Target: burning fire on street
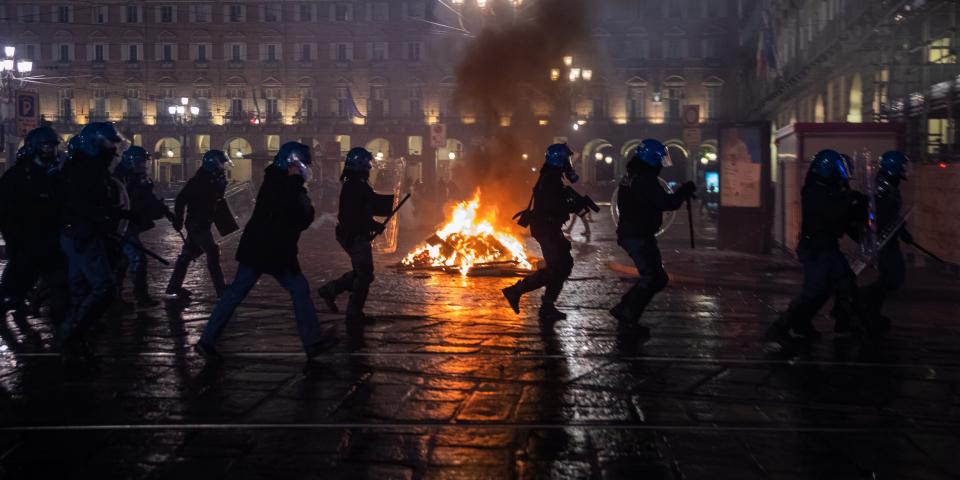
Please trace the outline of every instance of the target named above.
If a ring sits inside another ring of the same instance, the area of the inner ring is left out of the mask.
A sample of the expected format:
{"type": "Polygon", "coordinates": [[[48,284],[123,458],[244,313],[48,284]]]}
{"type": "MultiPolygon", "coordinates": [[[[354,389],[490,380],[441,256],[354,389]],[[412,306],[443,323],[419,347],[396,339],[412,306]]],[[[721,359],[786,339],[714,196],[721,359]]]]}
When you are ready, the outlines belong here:
{"type": "Polygon", "coordinates": [[[445,223],[436,230],[434,234],[401,261],[401,268],[459,272],[463,276],[480,271],[501,273],[532,270],[533,266],[525,253],[522,240],[504,230],[496,228],[496,208],[481,205],[481,191],[477,190],[472,199],[456,204],[445,223]]]}

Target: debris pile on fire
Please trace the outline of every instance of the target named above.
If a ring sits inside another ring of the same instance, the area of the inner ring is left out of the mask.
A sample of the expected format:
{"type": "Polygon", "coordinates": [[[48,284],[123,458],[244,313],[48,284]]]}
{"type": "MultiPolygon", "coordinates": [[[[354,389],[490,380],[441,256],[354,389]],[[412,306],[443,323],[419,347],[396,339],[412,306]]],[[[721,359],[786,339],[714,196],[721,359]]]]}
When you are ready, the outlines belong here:
{"type": "Polygon", "coordinates": [[[453,273],[458,272],[462,275],[493,275],[514,274],[531,270],[533,267],[524,250],[522,241],[513,235],[495,227],[496,216],[493,209],[486,208],[481,210],[479,189],[471,200],[458,203],[454,208],[447,222],[437,229],[435,233],[402,260],[398,268],[406,270],[429,270],[453,273]]]}

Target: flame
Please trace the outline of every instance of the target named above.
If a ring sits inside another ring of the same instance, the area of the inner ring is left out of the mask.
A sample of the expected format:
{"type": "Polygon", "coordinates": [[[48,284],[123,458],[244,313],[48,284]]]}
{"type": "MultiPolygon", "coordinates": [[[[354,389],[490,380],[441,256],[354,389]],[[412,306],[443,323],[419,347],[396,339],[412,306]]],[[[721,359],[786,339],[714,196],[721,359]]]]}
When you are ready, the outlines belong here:
{"type": "Polygon", "coordinates": [[[481,213],[480,193],[478,189],[472,199],[456,204],[447,222],[435,231],[435,236],[406,256],[402,261],[402,265],[414,267],[450,267],[458,269],[462,275],[467,275],[471,269],[478,265],[494,263],[508,263],[518,268],[530,270],[532,267],[525,254],[522,241],[516,237],[494,227],[496,219],[495,210],[487,208],[481,213]]]}

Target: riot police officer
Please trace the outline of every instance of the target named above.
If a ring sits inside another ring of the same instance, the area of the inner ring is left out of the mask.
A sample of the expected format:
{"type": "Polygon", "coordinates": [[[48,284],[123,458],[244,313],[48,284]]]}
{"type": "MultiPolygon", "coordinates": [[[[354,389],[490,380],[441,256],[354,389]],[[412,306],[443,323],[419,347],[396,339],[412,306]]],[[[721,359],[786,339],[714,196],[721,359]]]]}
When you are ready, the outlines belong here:
{"type": "Polygon", "coordinates": [[[109,171],[123,150],[125,140],[110,122],[93,122],[84,127],[72,143],[73,149],[63,167],[63,202],[60,244],[67,258],[71,301],[71,310],[61,327],[62,353],[65,361],[88,360],[92,354],[83,339],[84,332],[101,318],[115,296],[115,280],[108,256],[107,240],[114,225],[124,218],[129,219],[129,213],[118,208],[112,195],[113,182],[109,171]]]}
{"type": "Polygon", "coordinates": [[[905,280],[905,261],[898,242],[912,243],[912,236],[904,225],[897,227],[901,215],[902,201],[899,182],[907,180],[908,157],[900,151],[888,151],[881,155],[876,180],[875,206],[877,230],[881,235],[890,235],[890,239],[878,253],[877,262],[879,276],[875,281],[861,290],[862,302],[867,329],[872,333],[884,333],[890,326],[890,320],[880,314],[886,296],[902,287],[905,280]]]}
{"type": "Polygon", "coordinates": [[[831,295],[835,296],[836,323],[834,327],[836,338],[848,337],[860,327],[860,314],[856,291],[856,278],[839,247],[839,240],[845,233],[859,242],[860,227],[867,221],[867,198],[849,187],[849,166],[841,154],[833,150],[822,150],[813,157],[801,194],[801,229],[797,253],[803,267],[803,285],[801,294],[791,302],[787,310],[767,330],[767,339],[784,344],[792,340],[808,342],[818,340],[821,336],[812,323],[812,319],[831,295]]]}
{"type": "Polygon", "coordinates": [[[166,290],[166,296],[169,300],[186,298],[192,292],[182,287],[190,263],[201,255],[205,254],[208,269],[217,297],[221,296],[225,288],[225,284],[220,262],[220,248],[214,240],[211,230],[215,213],[223,201],[227,183],[225,167],[233,164],[226,153],[220,150],[209,150],[203,156],[201,166],[176,196],[175,203],[173,225],[175,230],[180,231],[185,225],[187,232],[181,252],[177,259],[166,290]],[[186,221],[183,220],[186,209],[186,221]]]}
{"type": "MultiPolygon", "coordinates": [[[[59,186],[58,146],[61,138],[51,126],[43,126],[29,132],[25,138],[25,145],[17,153],[16,163],[0,177],[0,231],[6,241],[9,261],[0,280],[0,316],[8,309],[20,308],[29,291],[33,288],[38,279],[42,279],[51,292],[51,317],[58,325],[66,313],[68,301],[68,292],[66,284],[66,264],[59,245],[59,235],[61,202],[59,186]]],[[[39,305],[33,305],[35,311],[39,305]]]]}
{"type": "Polygon", "coordinates": [[[664,166],[670,166],[669,152],[662,143],[654,139],[644,139],[626,166],[627,170],[619,185],[617,202],[621,213],[617,230],[618,243],[630,256],[638,270],[639,278],[634,285],[610,311],[611,315],[619,321],[621,326],[639,329],[644,334],[649,334],[649,329],[636,323],[656,294],[667,286],[668,276],[662,265],[661,254],[656,241],[656,233],[661,229],[663,212],[677,210],[695,194],[696,184],[688,181],[681,186],[676,193],[669,193],[660,185],[659,174],[664,166]]]}
{"type": "Polygon", "coordinates": [[[363,310],[370,286],[374,279],[374,267],[371,242],[376,235],[383,232],[384,225],[374,220],[371,209],[376,195],[372,187],[368,184],[373,158],[372,154],[363,147],[355,147],[348,152],[341,178],[342,186],[339,199],[338,222],[336,229],[336,239],[350,257],[352,270],[329,282],[318,290],[318,295],[332,312],[339,312],[335,301],[337,296],[344,292],[350,292],[346,314],[348,321],[365,321],[363,310]]]}
{"type": "Polygon", "coordinates": [[[265,171],[263,183],[258,193],[254,211],[242,234],[236,256],[239,266],[235,277],[211,315],[195,348],[197,352],[209,361],[218,362],[222,358],[214,347],[235,310],[264,273],[273,276],[291,295],[299,335],[309,360],[336,340],[322,335],[308,282],[301,271],[298,259],[298,242],[302,231],[306,230],[313,221],[315,212],[304,185],[309,176],[309,166],[312,162],[309,147],[297,142],[288,142],[282,146],[271,164],[265,171]]]}
{"type": "Polygon", "coordinates": [[[139,146],[131,146],[123,154],[120,162],[114,171],[114,175],[125,187],[135,221],[129,222],[124,237],[125,242],[121,249],[127,264],[118,269],[117,286],[122,291],[124,275],[127,270],[133,274],[134,296],[138,307],[154,306],[158,304],[149,294],[147,284],[147,258],[135,245],[141,245],[140,234],[155,227],[154,221],[164,217],[172,220],[173,216],[168,207],[153,192],[154,185],[147,172],[150,155],[145,149],[139,146]]]}
{"type": "Polygon", "coordinates": [[[566,319],[566,314],[558,310],[555,305],[566,280],[571,273],[574,263],[571,253],[571,243],[563,234],[562,227],[576,209],[572,206],[563,181],[564,177],[571,183],[577,182],[579,177],[574,170],[571,161],[574,152],[565,144],[552,144],[546,151],[545,162],[541,168],[539,178],[533,189],[532,206],[529,215],[531,233],[540,246],[546,267],[538,270],[515,284],[501,291],[515,313],[519,313],[519,304],[522,294],[545,287],[538,315],[542,321],[551,322],[566,319]]]}

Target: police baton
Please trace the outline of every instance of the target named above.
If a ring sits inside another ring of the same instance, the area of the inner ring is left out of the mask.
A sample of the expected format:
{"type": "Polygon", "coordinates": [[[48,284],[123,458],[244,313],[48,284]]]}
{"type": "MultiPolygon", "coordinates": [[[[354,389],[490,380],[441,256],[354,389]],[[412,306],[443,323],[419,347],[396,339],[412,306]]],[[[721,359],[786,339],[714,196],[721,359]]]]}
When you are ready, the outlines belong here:
{"type": "MultiPolygon", "coordinates": [[[[386,226],[400,209],[408,200],[412,194],[407,193],[399,203],[396,208],[394,208],[391,212],[385,219],[382,223],[382,225],[386,226]]],[[[373,236],[375,237],[378,236],[382,231],[373,236]]]]}
{"type": "Polygon", "coordinates": [[[694,228],[692,211],[691,200],[696,197],[692,196],[686,200],[686,203],[688,215],[688,223],[690,239],[690,248],[695,250],[695,243],[694,228]]]}
{"type": "Polygon", "coordinates": [[[909,241],[911,242],[906,242],[919,250],[926,255],[940,263],[948,263],[940,257],[929,250],[920,245],[913,241],[909,241]]]}

